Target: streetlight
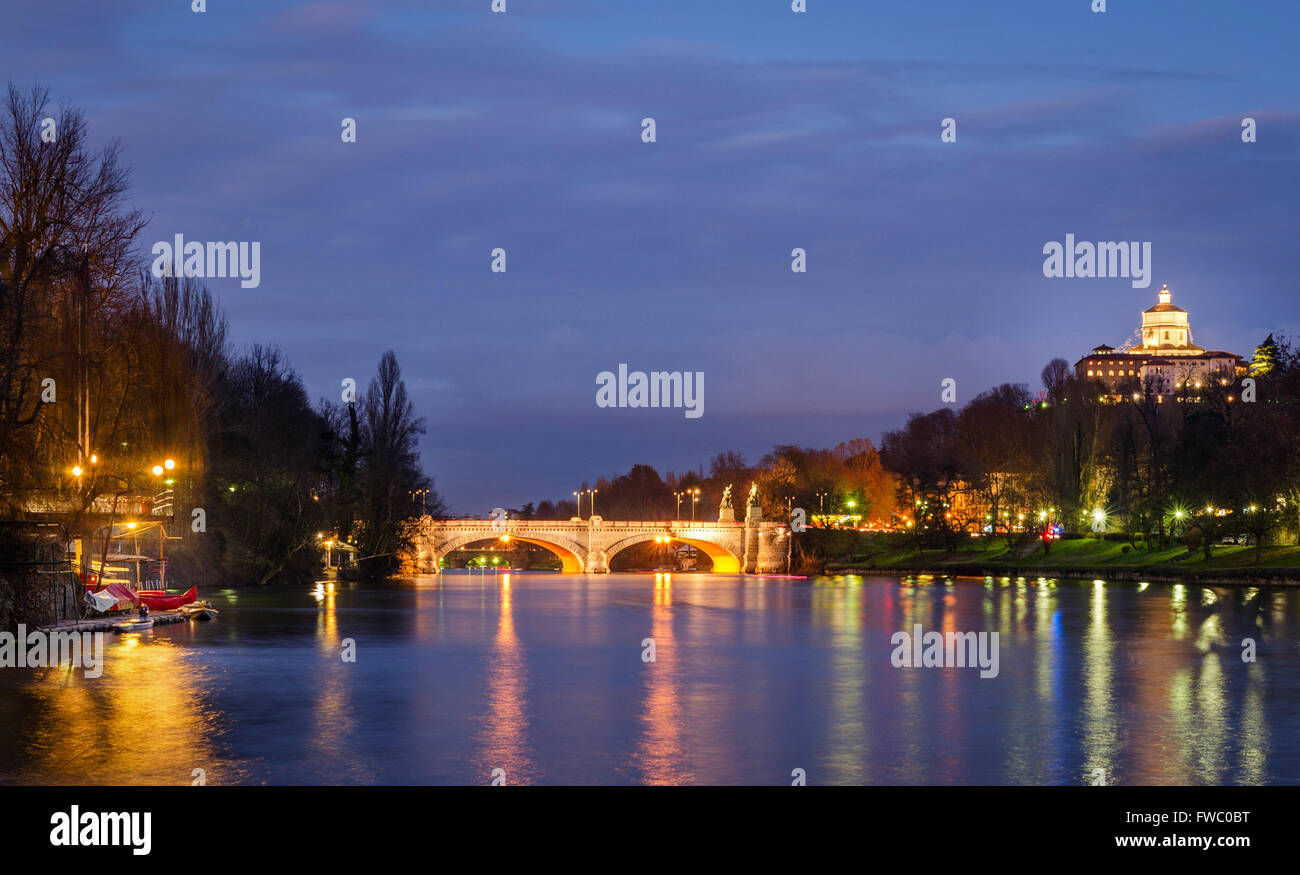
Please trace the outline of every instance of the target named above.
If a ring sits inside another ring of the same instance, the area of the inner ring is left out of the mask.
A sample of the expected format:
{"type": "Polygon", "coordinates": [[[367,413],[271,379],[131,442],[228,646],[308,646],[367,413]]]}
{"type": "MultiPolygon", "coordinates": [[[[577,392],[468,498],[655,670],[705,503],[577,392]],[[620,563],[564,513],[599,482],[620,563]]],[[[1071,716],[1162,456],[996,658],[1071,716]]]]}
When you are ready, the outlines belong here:
{"type": "Polygon", "coordinates": [[[676,504],[675,519],[680,519],[680,504],[684,497],[685,498],[693,496],[698,490],[692,490],[688,488],[679,492],[674,492],[673,494],[676,499],[676,504]]]}
{"type": "Polygon", "coordinates": [[[576,491],[571,492],[575,497],[577,504],[577,515],[580,520],[581,518],[581,498],[584,493],[585,495],[585,490],[581,491],[582,492],[576,491]]]}
{"type": "Polygon", "coordinates": [[[595,496],[598,490],[594,489],[590,490],[591,496],[591,505],[589,515],[594,518],[595,515],[595,507],[594,509],[595,496]]]}
{"type": "Polygon", "coordinates": [[[691,522],[694,523],[695,519],[695,505],[699,502],[700,490],[698,487],[693,490],[689,490],[692,496],[691,503],[691,522]]]}
{"type": "Polygon", "coordinates": [[[414,490],[409,492],[413,500],[416,495],[420,496],[421,500],[421,516],[425,515],[425,510],[426,506],[425,501],[425,497],[429,491],[426,487],[422,489],[414,490]]]}

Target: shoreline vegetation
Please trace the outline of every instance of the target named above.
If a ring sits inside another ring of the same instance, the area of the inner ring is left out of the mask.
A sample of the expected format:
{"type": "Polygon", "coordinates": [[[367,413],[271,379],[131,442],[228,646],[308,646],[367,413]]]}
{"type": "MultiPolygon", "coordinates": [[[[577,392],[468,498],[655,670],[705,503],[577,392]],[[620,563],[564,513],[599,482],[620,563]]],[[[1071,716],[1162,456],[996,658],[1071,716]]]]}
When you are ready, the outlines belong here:
{"type": "Polygon", "coordinates": [[[998,577],[1060,577],[1165,583],[1300,586],[1300,546],[1266,547],[1260,563],[1256,565],[1254,546],[1217,545],[1208,561],[1201,552],[1180,545],[1161,550],[1146,550],[1121,541],[1082,538],[1057,542],[1046,556],[1039,548],[1026,555],[1003,544],[980,544],[951,552],[883,544],[866,552],[823,562],[823,575],[879,574],[998,577]]]}

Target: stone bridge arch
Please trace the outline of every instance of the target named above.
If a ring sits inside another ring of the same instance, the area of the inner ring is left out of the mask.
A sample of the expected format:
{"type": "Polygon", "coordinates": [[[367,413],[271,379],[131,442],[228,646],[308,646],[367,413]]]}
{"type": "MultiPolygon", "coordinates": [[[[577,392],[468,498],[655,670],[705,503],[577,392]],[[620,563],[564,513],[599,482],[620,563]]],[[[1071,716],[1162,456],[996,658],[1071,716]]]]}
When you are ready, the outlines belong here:
{"type": "Polygon", "coordinates": [[[603,548],[606,563],[612,560],[619,552],[634,545],[653,541],[657,537],[668,535],[675,542],[688,544],[698,549],[711,559],[714,573],[740,573],[744,560],[743,553],[744,547],[743,540],[738,536],[729,537],[705,532],[693,532],[689,535],[663,530],[628,534],[610,543],[603,548]]]}
{"type": "Polygon", "coordinates": [[[584,545],[559,533],[541,532],[520,533],[507,528],[498,531],[492,529],[490,525],[485,525],[480,529],[458,532],[444,538],[425,537],[425,549],[421,550],[417,560],[421,570],[436,571],[442,558],[452,551],[464,546],[482,541],[497,541],[503,537],[542,547],[554,553],[561,560],[563,573],[577,574],[585,572],[588,551],[584,545]]]}

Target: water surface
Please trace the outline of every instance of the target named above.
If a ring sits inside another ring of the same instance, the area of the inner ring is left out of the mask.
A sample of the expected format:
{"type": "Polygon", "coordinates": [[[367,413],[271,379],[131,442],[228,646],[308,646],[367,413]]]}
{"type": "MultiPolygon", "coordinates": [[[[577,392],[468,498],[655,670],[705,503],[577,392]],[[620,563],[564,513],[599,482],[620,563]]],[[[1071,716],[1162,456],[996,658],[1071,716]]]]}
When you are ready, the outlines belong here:
{"type": "Polygon", "coordinates": [[[713,575],[467,575],[463,572],[378,584],[324,582],[313,588],[245,589],[205,594],[223,613],[218,621],[160,627],[142,635],[110,636],[102,679],[67,670],[0,670],[0,781],[7,783],[190,784],[198,773],[210,784],[489,784],[496,769],[508,784],[788,784],[801,768],[810,784],[1135,784],[1300,783],[1300,593],[1291,589],[998,579],[823,578],[805,581],[713,575]],[[918,625],[927,631],[999,632],[999,673],[993,679],[964,668],[896,668],[890,636],[918,625]],[[1242,661],[1242,639],[1256,641],[1255,662],[1242,661]],[[355,647],[355,663],[342,659],[348,640],[355,647]],[[645,661],[650,638],[656,661],[645,661]]]}

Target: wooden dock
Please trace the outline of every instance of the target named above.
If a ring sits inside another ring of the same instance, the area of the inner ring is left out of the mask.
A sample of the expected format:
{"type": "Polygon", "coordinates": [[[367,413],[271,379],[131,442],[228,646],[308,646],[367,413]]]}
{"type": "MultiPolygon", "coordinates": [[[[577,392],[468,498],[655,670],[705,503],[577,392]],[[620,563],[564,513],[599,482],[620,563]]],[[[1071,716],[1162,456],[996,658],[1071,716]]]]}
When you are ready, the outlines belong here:
{"type": "MultiPolygon", "coordinates": [[[[97,631],[106,632],[114,631],[113,625],[138,616],[133,610],[118,615],[79,620],[65,620],[54,624],[37,627],[43,632],[93,632],[97,631]]],[[[181,611],[151,611],[148,616],[154,620],[155,626],[183,622],[189,619],[188,615],[181,611]]]]}

